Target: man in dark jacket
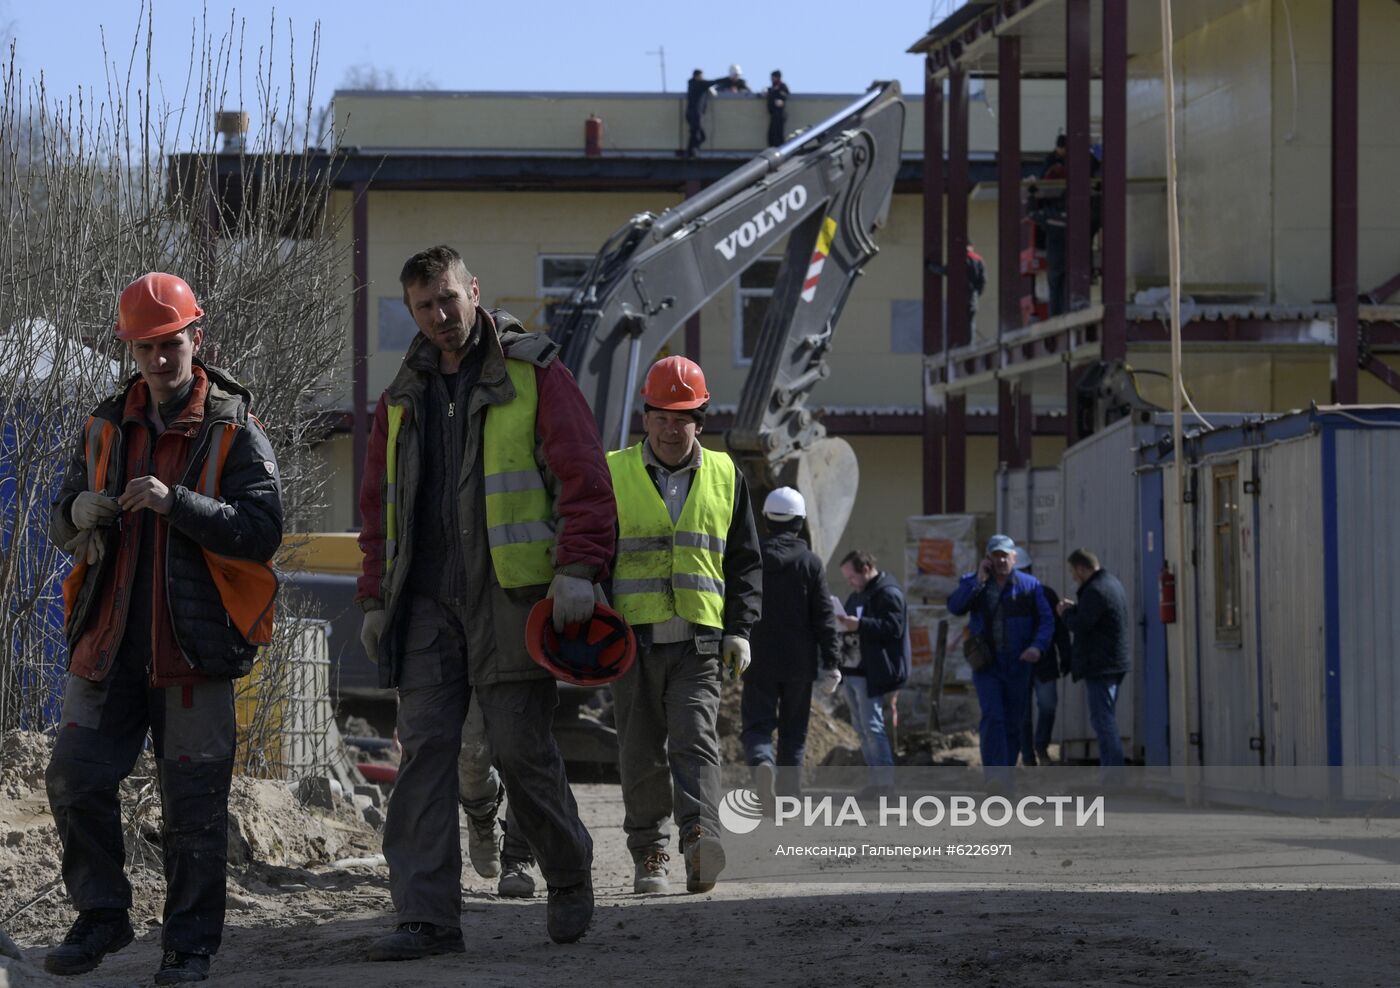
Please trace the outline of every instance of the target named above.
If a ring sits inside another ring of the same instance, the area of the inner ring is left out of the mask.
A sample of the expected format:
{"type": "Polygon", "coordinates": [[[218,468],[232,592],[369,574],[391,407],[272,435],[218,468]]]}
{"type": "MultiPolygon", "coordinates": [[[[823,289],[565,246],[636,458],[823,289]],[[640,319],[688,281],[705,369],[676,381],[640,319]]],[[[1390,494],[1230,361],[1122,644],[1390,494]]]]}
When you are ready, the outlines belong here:
{"type": "Polygon", "coordinates": [[[1120,581],[1101,567],[1096,555],[1081,547],[1068,556],[1072,576],[1079,585],[1077,602],[1065,598],[1056,608],[1073,635],[1072,679],[1085,681],[1091,724],[1097,736],[1101,765],[1107,767],[1123,766],[1124,762],[1115,709],[1119,687],[1131,664],[1129,619],[1126,595],[1120,581]]]}
{"type": "Polygon", "coordinates": [[[786,130],[786,108],[790,93],[789,88],[783,80],[781,71],[775,69],[771,74],[770,85],[764,94],[769,118],[767,141],[768,146],[777,147],[783,143],[786,130]]]}
{"type": "Polygon", "coordinates": [[[770,492],[762,508],[770,534],[763,544],[764,611],[752,634],[754,662],[745,674],[741,706],[743,743],[748,764],[753,767],[761,795],[771,804],[774,791],[774,765],[780,766],[777,789],[790,796],[798,793],[814,682],[826,693],[834,693],[840,682],[839,649],[831,599],[826,586],[824,567],[800,535],[807,514],[801,493],[786,486],[770,492]],[[775,728],[778,735],[776,760],[772,741],[775,728]]]}
{"type": "Polygon", "coordinates": [[[965,574],[946,604],[950,612],[956,615],[970,614],[968,633],[981,638],[995,658],[989,667],[972,673],[981,712],[979,740],[984,767],[995,769],[1014,766],[1020,745],[1020,737],[1030,690],[1032,668],[1049,648],[1054,630],[1053,612],[1035,577],[1015,570],[1017,547],[1009,536],[997,534],[988,541],[987,552],[976,572],[965,574]]]}
{"type": "Polygon", "coordinates": [[[703,126],[703,117],[708,105],[713,83],[705,78],[702,69],[695,69],[687,85],[685,117],[688,129],[687,157],[693,157],[697,155],[707,136],[703,126]]]}
{"type": "Polygon", "coordinates": [[[869,769],[870,781],[866,795],[874,795],[892,790],[894,757],[884,722],[884,697],[895,692],[907,681],[910,671],[910,657],[905,645],[907,626],[907,612],[903,591],[889,574],[879,570],[873,553],[854,549],[842,561],[841,570],[853,592],[844,605],[845,615],[837,617],[838,629],[859,632],[860,660],[858,667],[841,669],[853,724],[861,740],[863,756],[869,769]]]}
{"type": "Polygon", "coordinates": [[[398,689],[397,735],[404,750],[385,825],[384,847],[398,929],[370,945],[371,960],[400,960],[465,950],[461,926],[461,861],[458,760],[469,698],[479,701],[488,739],[510,798],[511,810],[548,883],[547,925],[551,940],[571,943],[586,932],[593,913],[591,838],[580,820],[551,727],[557,696],[556,681],[528,655],[524,627],[533,604],[552,596],[555,629],[591,618],[597,581],[606,577],[615,542],[615,514],[607,469],[592,413],[550,339],[522,332],[513,316],[480,308],[480,288],[455,249],[440,245],[410,256],[400,274],[404,300],[420,331],[375,412],[360,496],[364,561],[356,599],[365,612],[360,640],[379,665],[381,687],[398,689]]]}
{"type": "Polygon", "coordinates": [[[188,284],[173,274],[149,273],[121,293],[116,336],[127,342],[140,374],[93,410],[75,445],[51,519],[51,536],[76,556],[64,592],[70,663],[59,733],[45,779],[63,849],[62,875],[79,916],[62,945],[49,952],[44,966],[55,974],[81,974],[132,940],[131,889],[125,874],[119,784],[131,771],[151,731],[162,806],[161,847],[168,887],[161,934],[164,953],[156,984],[204,980],[221,939],[224,916],[228,800],[236,742],[232,679],[249,672],[257,647],[269,643],[277,579],[268,565],[282,536],[281,490],[276,460],[264,429],[249,412],[252,396],[231,377],[199,361],[203,314],[188,284]]]}

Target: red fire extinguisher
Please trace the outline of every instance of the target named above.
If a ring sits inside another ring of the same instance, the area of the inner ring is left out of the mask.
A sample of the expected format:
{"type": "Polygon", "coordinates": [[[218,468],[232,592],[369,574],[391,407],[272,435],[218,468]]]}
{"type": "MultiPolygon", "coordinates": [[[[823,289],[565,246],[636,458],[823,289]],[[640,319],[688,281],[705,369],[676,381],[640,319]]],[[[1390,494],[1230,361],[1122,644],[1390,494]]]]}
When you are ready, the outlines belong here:
{"type": "Polygon", "coordinates": [[[1159,574],[1159,617],[1162,624],[1171,624],[1176,622],[1176,579],[1168,564],[1164,561],[1159,574]]]}
{"type": "Polygon", "coordinates": [[[585,122],[585,157],[601,157],[603,136],[603,120],[595,114],[590,114],[585,122]]]}

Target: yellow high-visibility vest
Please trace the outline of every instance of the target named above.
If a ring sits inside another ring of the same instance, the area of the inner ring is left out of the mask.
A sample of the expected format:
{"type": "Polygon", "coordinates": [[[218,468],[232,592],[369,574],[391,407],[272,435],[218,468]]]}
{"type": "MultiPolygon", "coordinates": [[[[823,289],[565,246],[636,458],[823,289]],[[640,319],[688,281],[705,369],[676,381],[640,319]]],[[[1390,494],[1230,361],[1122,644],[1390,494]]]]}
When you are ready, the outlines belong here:
{"type": "Polygon", "coordinates": [[[725,591],[723,564],[727,535],[733,515],[736,495],[735,469],[732,459],[723,452],[705,449],[678,521],[672,522],[665,503],[645,467],[640,444],[607,454],[619,517],[619,539],[613,573],[613,604],[630,624],[656,624],[678,615],[694,624],[723,629],[725,591]]]}
{"type": "MultiPolygon", "coordinates": [[[[535,460],[535,424],[538,399],[534,364],[507,358],[505,367],[517,393],[512,401],[487,408],[482,444],[487,532],[495,575],[502,587],[513,588],[549,583],[554,576],[553,553],[555,538],[552,501],[535,460]]],[[[391,573],[398,555],[399,521],[397,486],[399,463],[399,440],[407,407],[392,404],[388,406],[388,431],[385,462],[386,482],[384,495],[385,577],[391,573]]]]}

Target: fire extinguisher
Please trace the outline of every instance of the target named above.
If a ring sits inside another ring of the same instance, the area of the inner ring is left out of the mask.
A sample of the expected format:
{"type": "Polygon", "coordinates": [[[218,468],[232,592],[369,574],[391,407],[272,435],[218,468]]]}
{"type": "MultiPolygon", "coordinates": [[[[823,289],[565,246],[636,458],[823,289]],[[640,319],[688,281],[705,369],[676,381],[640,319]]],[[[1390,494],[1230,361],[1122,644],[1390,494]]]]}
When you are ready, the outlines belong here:
{"type": "Polygon", "coordinates": [[[603,120],[595,114],[590,114],[585,120],[585,157],[601,157],[604,128],[603,120]]]}
{"type": "Polygon", "coordinates": [[[1164,561],[1159,574],[1159,617],[1162,624],[1171,624],[1176,622],[1176,579],[1168,564],[1164,561]]]}

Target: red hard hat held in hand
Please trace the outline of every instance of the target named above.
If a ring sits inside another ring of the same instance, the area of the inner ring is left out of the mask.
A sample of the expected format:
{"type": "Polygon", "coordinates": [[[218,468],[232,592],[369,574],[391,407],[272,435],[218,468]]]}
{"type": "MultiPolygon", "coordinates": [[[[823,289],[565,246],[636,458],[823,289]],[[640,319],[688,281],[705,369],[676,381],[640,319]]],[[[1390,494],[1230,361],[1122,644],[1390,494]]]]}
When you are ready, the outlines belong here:
{"type": "Polygon", "coordinates": [[[533,660],[560,680],[579,686],[601,686],[618,680],[630,669],[637,657],[634,633],[619,613],[602,604],[595,605],[594,615],[588,623],[566,625],[563,633],[555,632],[553,625],[553,598],[545,598],[532,607],[526,626],[526,646],[533,660]]]}
{"type": "Polygon", "coordinates": [[[204,315],[190,286],[178,276],[154,271],[143,276],[124,288],[119,300],[119,319],[115,327],[116,338],[127,341],[151,339],[177,332],[204,315]]]}
{"type": "Polygon", "coordinates": [[[661,409],[679,411],[693,410],[700,407],[710,400],[703,373],[698,364],[683,356],[675,355],[658,360],[649,370],[641,394],[647,405],[661,409]]]}

